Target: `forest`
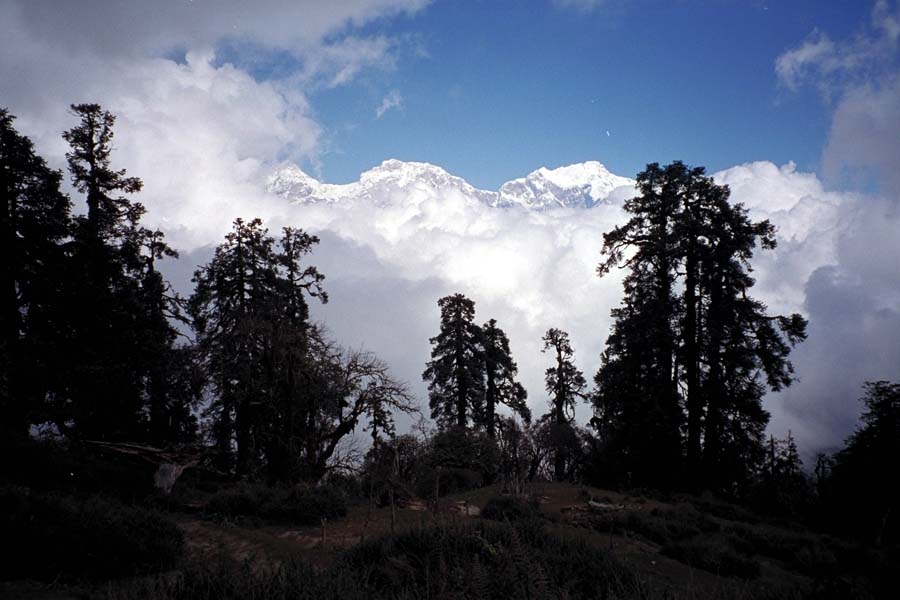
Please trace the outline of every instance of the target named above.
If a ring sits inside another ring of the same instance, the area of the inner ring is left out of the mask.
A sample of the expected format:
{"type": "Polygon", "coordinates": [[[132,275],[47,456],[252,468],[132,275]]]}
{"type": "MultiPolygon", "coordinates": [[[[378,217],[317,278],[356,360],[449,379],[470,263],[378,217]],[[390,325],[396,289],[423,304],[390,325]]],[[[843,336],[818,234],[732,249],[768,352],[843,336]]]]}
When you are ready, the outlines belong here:
{"type": "Polygon", "coordinates": [[[374,353],[345,347],[310,317],[310,303],[329,302],[327,277],[314,264],[320,239],[297,226],[272,232],[254,215],[238,215],[207,264],[195,265],[191,295],[181,296],[160,272],[160,262],[180,260],[162,231],[145,227],[141,180],[118,166],[114,154],[115,116],[96,104],[71,105],[66,174],[49,167],[6,110],[0,110],[0,427],[0,596],[30,598],[191,599],[236,598],[893,598],[900,555],[900,500],[895,490],[900,454],[900,382],[860,381],[859,424],[839,451],[804,462],[792,435],[771,437],[763,398],[796,380],[790,351],[807,338],[807,321],[801,314],[775,315],[754,296],[753,255],[775,249],[777,223],[757,221],[699,166],[651,163],[637,176],[636,194],[624,204],[629,221],[597,236],[598,278],[623,271],[622,302],[611,309],[613,323],[595,373],[579,371],[565,322],[547,330],[540,342],[546,359],[545,389],[525,390],[500,315],[476,315],[476,300],[458,292],[435,300],[440,313],[423,367],[428,406],[374,353]],[[593,417],[583,424],[574,417],[576,405],[588,406],[593,417]],[[398,432],[397,415],[418,425],[398,432]]]}

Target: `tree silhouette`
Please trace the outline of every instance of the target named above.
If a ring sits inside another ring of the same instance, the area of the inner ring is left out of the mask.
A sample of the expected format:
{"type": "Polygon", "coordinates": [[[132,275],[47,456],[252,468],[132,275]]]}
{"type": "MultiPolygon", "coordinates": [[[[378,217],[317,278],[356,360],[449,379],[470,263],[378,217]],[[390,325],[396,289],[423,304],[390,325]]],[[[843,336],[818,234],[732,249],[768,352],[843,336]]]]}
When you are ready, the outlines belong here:
{"type": "Polygon", "coordinates": [[[862,401],[865,408],[861,416],[861,424],[847,440],[844,448],[834,455],[828,484],[834,496],[831,500],[837,521],[851,533],[874,542],[878,545],[896,542],[900,537],[900,504],[895,489],[895,479],[889,474],[897,472],[897,462],[900,455],[900,384],[886,381],[865,382],[862,401]]]}
{"type": "Polygon", "coordinates": [[[485,391],[483,425],[489,437],[493,439],[496,435],[497,421],[496,406],[503,403],[510,408],[526,422],[531,421],[531,412],[526,402],[527,392],[516,379],[518,368],[511,355],[508,338],[503,330],[498,327],[495,319],[491,319],[481,327],[482,350],[484,358],[484,369],[485,391]]]}
{"type": "Polygon", "coordinates": [[[452,425],[467,427],[471,417],[476,423],[483,421],[484,381],[484,360],[481,345],[481,330],[474,322],[474,302],[458,292],[444,297],[437,301],[441,311],[440,333],[429,340],[432,345],[431,360],[427,363],[423,378],[428,384],[432,418],[444,427],[452,425]]]}
{"type": "Polygon", "coordinates": [[[575,402],[577,398],[583,398],[586,382],[582,372],[574,364],[574,354],[567,332],[551,327],[542,338],[544,345],[542,352],[551,352],[556,363],[545,371],[546,391],[551,394],[551,412],[546,416],[552,424],[551,430],[555,448],[554,477],[558,482],[566,478],[566,466],[567,452],[572,445],[572,441],[576,436],[571,424],[574,419],[575,402]]]}
{"type": "Polygon", "coordinates": [[[63,320],[64,310],[60,287],[65,268],[65,239],[70,233],[70,201],[60,190],[61,173],[48,168],[44,160],[34,153],[32,142],[13,128],[14,117],[4,109],[0,109],[0,240],[0,348],[0,407],[4,432],[20,437],[26,435],[29,422],[36,418],[60,361],[65,360],[62,342],[67,328],[63,320]]]}
{"type": "Polygon", "coordinates": [[[169,318],[180,318],[180,303],[156,269],[157,260],[178,255],[166,245],[162,232],[145,229],[140,223],[146,208],[125,196],[141,190],[141,180],[111,167],[114,116],[95,104],[81,104],[70,107],[80,123],[62,135],[72,148],[66,156],[74,188],[86,196],[87,214],[74,219],[68,276],[65,281],[72,330],[69,341],[72,357],[65,369],[64,388],[55,393],[55,423],[66,431],[70,420],[75,426],[73,433],[83,437],[132,440],[148,438],[147,414],[149,414],[153,441],[163,442],[170,409],[183,415],[185,407],[172,404],[186,399],[168,385],[168,372],[177,335],[169,318]]]}
{"type": "Polygon", "coordinates": [[[598,387],[594,397],[596,424],[604,423],[605,444],[619,453],[624,463],[622,470],[633,474],[641,484],[667,486],[677,471],[681,451],[678,431],[682,417],[675,373],[677,308],[678,304],[674,290],[678,264],[678,233],[677,229],[679,181],[676,167],[662,169],[655,163],[637,175],[638,196],[626,201],[624,208],[632,216],[626,224],[604,234],[603,259],[597,272],[602,277],[621,264],[630,271],[624,280],[623,307],[611,311],[615,322],[600,369],[595,378],[598,387]]]}
{"type": "Polygon", "coordinates": [[[213,423],[213,435],[224,464],[230,464],[233,440],[237,450],[236,463],[238,473],[247,474],[255,457],[261,452],[259,430],[262,425],[264,399],[289,399],[286,420],[280,418],[273,421],[291,427],[296,424],[291,413],[296,389],[300,384],[295,375],[307,357],[308,308],[303,293],[310,294],[328,300],[321,288],[323,276],[313,267],[302,267],[300,260],[319,239],[288,228],[281,239],[282,252],[276,252],[275,242],[258,218],[247,222],[237,218],[224,242],[217,247],[211,262],[197,270],[194,277],[196,288],[190,300],[190,310],[197,336],[198,348],[216,398],[208,408],[213,423]]]}
{"type": "Polygon", "coordinates": [[[702,168],[690,168],[677,161],[663,168],[654,163],[637,176],[638,196],[626,202],[625,208],[632,216],[628,223],[604,235],[603,261],[597,271],[602,276],[618,265],[628,269],[622,306],[611,311],[615,321],[596,381],[594,422],[606,447],[618,453],[623,461],[622,471],[630,472],[644,484],[671,486],[680,470],[683,397],[687,416],[685,462],[689,484],[725,490],[749,482],[761,454],[763,432],[769,417],[760,404],[766,387],[777,391],[793,382],[793,369],[788,357],[791,346],[805,338],[806,321],[800,315],[768,316],[766,306],[747,294],[754,283],[750,261],[757,245],[764,249],[775,248],[774,228],[768,221],[751,222],[743,206],[729,204],[729,188],[715,184],[702,168]]]}

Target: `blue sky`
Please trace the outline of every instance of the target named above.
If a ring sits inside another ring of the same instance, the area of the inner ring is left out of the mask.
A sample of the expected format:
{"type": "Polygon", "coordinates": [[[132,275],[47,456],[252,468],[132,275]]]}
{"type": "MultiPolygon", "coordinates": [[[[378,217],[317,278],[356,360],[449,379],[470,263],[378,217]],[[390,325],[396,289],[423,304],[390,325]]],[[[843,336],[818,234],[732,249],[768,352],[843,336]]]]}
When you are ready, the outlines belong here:
{"type": "MultiPolygon", "coordinates": [[[[553,166],[598,159],[616,173],[632,176],[648,162],[680,159],[715,170],[753,160],[795,161],[801,170],[817,171],[829,124],[829,111],[813,90],[788,91],[778,84],[774,68],[776,58],[817,29],[839,39],[850,36],[865,23],[871,8],[866,2],[841,0],[781,2],[725,0],[666,2],[608,2],[589,12],[546,2],[436,2],[414,15],[379,20],[366,27],[368,33],[398,37],[404,45],[393,68],[375,70],[342,87],[321,87],[309,96],[317,118],[326,129],[320,176],[331,182],[346,182],[387,157],[436,163],[482,188],[493,189],[542,165],[553,166]],[[393,90],[402,95],[402,106],[376,118],[375,107],[393,90]]],[[[291,66],[271,57],[256,62],[256,76],[284,75],[291,66]]],[[[219,60],[240,58],[223,50],[219,60]]]]}

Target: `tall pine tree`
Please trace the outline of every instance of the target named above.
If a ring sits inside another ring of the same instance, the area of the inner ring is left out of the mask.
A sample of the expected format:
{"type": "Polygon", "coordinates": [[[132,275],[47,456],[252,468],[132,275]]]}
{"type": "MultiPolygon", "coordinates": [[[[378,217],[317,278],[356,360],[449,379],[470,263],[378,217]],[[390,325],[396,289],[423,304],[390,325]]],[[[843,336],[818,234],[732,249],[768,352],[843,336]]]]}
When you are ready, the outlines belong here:
{"type": "Polygon", "coordinates": [[[502,403],[510,408],[526,422],[530,422],[531,412],[526,402],[527,392],[516,379],[518,368],[512,357],[509,345],[509,340],[504,331],[498,327],[495,319],[491,319],[481,327],[482,350],[484,359],[484,373],[485,389],[483,425],[489,437],[495,439],[497,426],[497,406],[502,403]]]}
{"type": "Polygon", "coordinates": [[[687,421],[685,463],[689,485],[732,491],[748,482],[761,455],[762,433],[769,419],[760,402],[766,388],[777,390],[791,383],[793,370],[788,357],[791,346],[805,338],[806,321],[799,315],[769,316],[764,305],[748,295],[754,283],[750,262],[755,248],[771,249],[775,247],[774,228],[768,221],[751,222],[744,207],[729,203],[729,190],[704,175],[704,170],[676,162],[664,167],[652,163],[637,177],[639,194],[624,206],[633,218],[604,236],[604,261],[598,269],[601,276],[620,264],[628,269],[623,305],[612,312],[615,322],[596,380],[595,423],[601,430],[606,446],[619,453],[624,469],[646,485],[671,485],[679,472],[683,389],[687,421]]]}
{"type": "Polygon", "coordinates": [[[181,425],[187,426],[185,402],[191,400],[167,384],[177,334],[169,318],[179,316],[179,302],[155,267],[159,258],[178,256],[166,244],[162,232],[148,230],[140,224],[146,209],[126,196],[142,190],[141,180],[111,167],[114,116],[95,104],[81,104],[70,107],[81,123],[62,135],[72,148],[66,156],[74,188],[85,196],[88,214],[74,218],[70,266],[66,282],[72,328],[69,339],[71,356],[62,387],[54,392],[56,422],[62,429],[81,437],[118,440],[153,440],[162,444],[166,439],[164,423],[170,423],[177,413],[181,425]]]}
{"type": "Polygon", "coordinates": [[[70,201],[60,190],[61,173],[48,168],[44,160],[34,153],[32,142],[13,128],[14,117],[0,108],[0,254],[3,258],[0,262],[0,411],[5,432],[20,437],[26,435],[29,423],[44,418],[40,415],[43,402],[60,363],[69,359],[60,343],[65,336],[67,328],[63,319],[65,306],[59,286],[65,272],[65,243],[70,231],[70,201]]]}
{"type": "Polygon", "coordinates": [[[558,482],[567,479],[566,466],[576,433],[572,425],[576,399],[584,397],[586,382],[582,372],[574,365],[574,354],[567,332],[551,327],[542,338],[544,345],[543,352],[550,352],[554,358],[554,364],[545,371],[546,390],[550,395],[551,411],[545,418],[551,422],[551,436],[555,445],[554,477],[558,482]]]}
{"type": "Polygon", "coordinates": [[[462,428],[468,427],[470,418],[477,423],[483,421],[484,402],[484,361],[481,343],[481,330],[474,322],[475,307],[473,301],[458,293],[441,298],[438,303],[441,312],[440,333],[429,340],[433,346],[431,357],[423,374],[423,380],[428,381],[431,415],[442,427],[456,426],[462,428]]]}

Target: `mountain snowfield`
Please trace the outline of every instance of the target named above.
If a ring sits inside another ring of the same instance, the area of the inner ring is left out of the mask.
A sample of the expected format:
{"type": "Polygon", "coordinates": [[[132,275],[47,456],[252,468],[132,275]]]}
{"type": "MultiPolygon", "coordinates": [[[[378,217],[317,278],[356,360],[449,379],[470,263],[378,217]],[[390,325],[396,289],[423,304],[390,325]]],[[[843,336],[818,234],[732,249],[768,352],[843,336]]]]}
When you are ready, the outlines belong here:
{"type": "MultiPolygon", "coordinates": [[[[321,182],[293,165],[281,165],[263,177],[265,203],[276,207],[267,222],[274,233],[281,224],[299,226],[323,238],[310,260],[326,274],[331,300],[327,306],[313,305],[314,318],[323,320],[342,343],[369,348],[384,358],[427,407],[427,393],[420,379],[439,320],[437,298],[459,291],[476,301],[476,321],[495,318],[508,334],[534,414],[545,412],[543,374],[548,362],[541,350],[541,335],[553,326],[570,332],[578,364],[589,379],[596,371],[611,323],[608,311],[620,303],[622,271],[615,270],[601,280],[596,274],[604,233],[628,220],[622,204],[635,194],[634,180],[614,174],[599,162],[591,161],[553,169],[543,168],[503,184],[498,191],[481,190],[436,165],[390,159],[361,174],[358,181],[340,185],[321,182]]],[[[745,204],[753,219],[770,219],[778,228],[778,249],[757,254],[753,263],[757,283],[753,293],[776,313],[807,312],[806,284],[814,271],[837,262],[838,242],[846,226],[848,194],[827,191],[815,174],[798,172],[793,164],[778,166],[766,161],[740,165],[712,175],[732,188],[732,201],[745,204]]],[[[790,429],[798,440],[836,439],[834,419],[854,420],[854,406],[844,415],[825,415],[819,420],[794,412],[791,403],[813,394],[800,388],[802,383],[785,394],[767,399],[776,436],[790,429]]],[[[817,359],[814,340],[799,348],[795,360],[802,378],[804,361],[817,359]]],[[[580,405],[578,415],[583,422],[590,415],[587,405],[580,405]]]]}
{"type": "Polygon", "coordinates": [[[497,192],[477,189],[461,178],[450,174],[440,167],[424,162],[406,162],[390,158],[378,166],[361,174],[359,181],[341,185],[323,183],[308,175],[295,165],[286,165],[268,177],[267,187],[269,191],[296,203],[333,203],[365,201],[380,205],[390,200],[412,202],[430,194],[458,194],[472,201],[493,207],[518,207],[535,210],[541,210],[564,207],[573,208],[591,208],[605,201],[615,192],[620,192],[617,197],[622,199],[634,190],[634,180],[612,174],[600,162],[592,161],[551,169],[543,167],[524,177],[505,182],[497,192]]]}

